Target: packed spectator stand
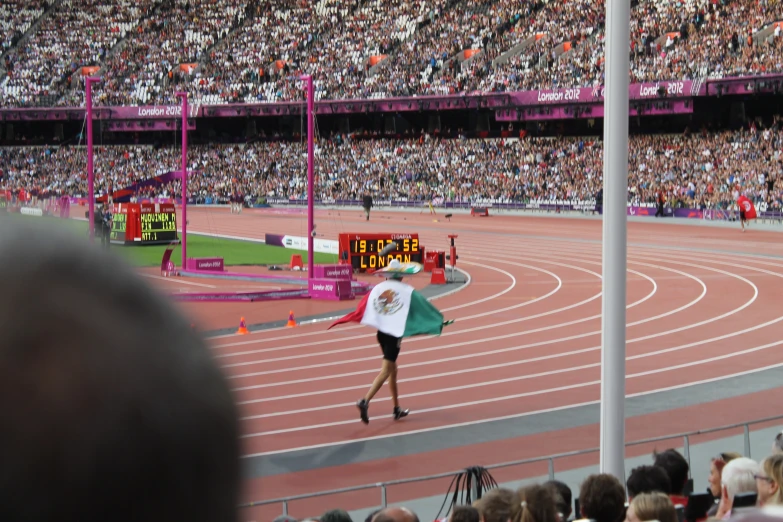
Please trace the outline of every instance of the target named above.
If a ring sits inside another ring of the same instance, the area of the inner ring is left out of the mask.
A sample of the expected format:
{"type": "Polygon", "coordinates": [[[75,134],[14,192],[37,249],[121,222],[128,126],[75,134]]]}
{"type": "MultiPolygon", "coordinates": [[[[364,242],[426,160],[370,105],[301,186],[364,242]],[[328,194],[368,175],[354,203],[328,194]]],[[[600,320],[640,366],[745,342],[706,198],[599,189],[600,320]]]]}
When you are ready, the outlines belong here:
{"type": "MultiPolygon", "coordinates": [[[[560,200],[593,200],[602,185],[602,147],[599,138],[556,138],[450,139],[424,134],[406,139],[370,139],[360,136],[340,135],[318,141],[316,150],[317,198],[323,200],[358,199],[368,190],[378,201],[387,199],[508,202],[535,199],[560,200]]],[[[771,209],[783,209],[783,129],[778,118],[768,127],[759,127],[755,123],[739,131],[688,133],[680,135],[632,135],[629,153],[629,204],[653,203],[661,190],[672,207],[730,209],[740,193],[771,209]]],[[[196,172],[190,183],[190,195],[199,202],[222,203],[237,190],[251,203],[267,198],[304,199],[306,195],[306,145],[301,141],[260,141],[248,144],[215,144],[192,146],[189,151],[190,168],[196,172]]],[[[77,196],[86,196],[86,150],[84,146],[12,147],[0,149],[0,179],[11,190],[77,196]]],[[[171,145],[163,147],[141,146],[96,146],[95,169],[98,192],[120,189],[147,178],[179,169],[180,148],[171,145]]],[[[137,197],[169,197],[181,192],[176,184],[146,188],[137,197]]]]}
{"type": "MultiPolygon", "coordinates": [[[[94,0],[62,0],[46,11],[44,1],[17,10],[4,3],[0,21],[6,29],[4,65],[5,77],[0,84],[3,106],[83,105],[81,67],[97,67],[105,81],[97,88],[97,105],[147,105],[172,103],[173,85],[185,86],[198,103],[265,102],[302,99],[296,82],[302,73],[314,74],[317,99],[369,98],[482,91],[502,91],[595,85],[603,83],[603,2],[572,1],[450,0],[339,0],[276,0],[262,4],[240,0],[145,0],[115,3],[110,8],[94,0]]],[[[686,0],[635,1],[631,27],[631,81],[676,80],[783,71],[780,33],[783,5],[779,0],[686,0]]]]}

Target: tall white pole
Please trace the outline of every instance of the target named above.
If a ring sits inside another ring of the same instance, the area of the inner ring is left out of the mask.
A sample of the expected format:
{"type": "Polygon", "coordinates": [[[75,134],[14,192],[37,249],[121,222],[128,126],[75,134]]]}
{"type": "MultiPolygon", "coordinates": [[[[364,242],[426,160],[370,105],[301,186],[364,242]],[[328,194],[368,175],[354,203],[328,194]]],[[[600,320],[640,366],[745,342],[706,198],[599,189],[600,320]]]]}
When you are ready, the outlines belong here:
{"type": "Polygon", "coordinates": [[[626,313],[626,279],[627,247],[626,243],[629,101],[629,46],[630,2],[626,0],[606,0],[605,79],[604,108],[604,154],[603,175],[604,197],[603,237],[602,359],[600,441],[600,471],[616,476],[624,485],[625,415],[624,411],[625,391],[626,313]]]}

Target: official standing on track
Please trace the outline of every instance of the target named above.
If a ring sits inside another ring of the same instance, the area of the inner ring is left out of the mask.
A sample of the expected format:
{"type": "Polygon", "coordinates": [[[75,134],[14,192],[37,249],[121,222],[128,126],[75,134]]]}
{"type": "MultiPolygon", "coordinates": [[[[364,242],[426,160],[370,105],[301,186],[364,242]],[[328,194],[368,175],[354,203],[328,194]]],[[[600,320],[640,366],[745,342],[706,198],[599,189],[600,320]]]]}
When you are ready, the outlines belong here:
{"type": "Polygon", "coordinates": [[[112,222],[113,217],[109,205],[104,203],[100,212],[101,226],[101,243],[103,247],[107,249],[110,247],[112,222]]]}
{"type": "Polygon", "coordinates": [[[366,193],[363,197],[363,206],[365,213],[367,222],[368,220],[369,222],[370,212],[370,211],[373,205],[373,200],[372,196],[368,193],[366,193]]]}

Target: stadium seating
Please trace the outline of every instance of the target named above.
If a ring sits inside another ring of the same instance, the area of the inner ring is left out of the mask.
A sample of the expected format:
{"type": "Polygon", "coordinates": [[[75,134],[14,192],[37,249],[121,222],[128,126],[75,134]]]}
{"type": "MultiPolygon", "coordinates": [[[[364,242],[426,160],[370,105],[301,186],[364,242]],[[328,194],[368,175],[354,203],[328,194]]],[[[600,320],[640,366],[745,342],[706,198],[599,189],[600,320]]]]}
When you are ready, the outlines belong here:
{"type": "MultiPolygon", "coordinates": [[[[46,12],[46,3],[15,2],[0,8],[0,23],[5,29],[5,76],[0,83],[3,107],[83,104],[82,67],[97,67],[104,81],[96,87],[95,100],[98,105],[144,105],[172,103],[175,87],[185,87],[201,104],[301,100],[300,73],[314,75],[317,99],[370,98],[479,91],[502,91],[599,85],[603,81],[603,2],[523,0],[355,0],[348,2],[333,0],[275,0],[261,4],[240,0],[122,0],[109,6],[94,0],[65,0],[46,12]]],[[[783,4],[779,2],[686,0],[638,1],[633,8],[631,30],[631,81],[675,80],[783,71],[783,47],[780,36],[783,4]]]]}
{"type": "MultiPolygon", "coordinates": [[[[316,164],[319,175],[315,196],[320,199],[357,199],[367,189],[378,199],[477,201],[511,202],[529,199],[562,200],[590,200],[600,191],[602,175],[602,143],[578,138],[553,140],[548,138],[502,139],[440,139],[426,136],[408,140],[362,140],[349,138],[324,142],[316,164]]],[[[636,204],[654,202],[658,191],[663,191],[671,205],[692,208],[726,208],[732,206],[740,191],[757,202],[768,201],[770,210],[783,208],[783,185],[776,170],[783,160],[783,131],[778,120],[770,129],[752,127],[736,132],[684,135],[632,135],[629,154],[629,201],[636,204]],[[771,176],[776,182],[771,194],[768,189],[767,181],[771,176]]],[[[191,180],[191,195],[200,202],[225,202],[232,190],[238,189],[249,198],[306,198],[305,158],[303,142],[260,142],[247,145],[203,145],[190,148],[189,158],[197,173],[191,180]]],[[[85,196],[85,147],[40,148],[24,147],[0,149],[0,174],[8,188],[29,190],[33,187],[55,193],[85,196]]],[[[109,184],[115,190],[152,176],[178,169],[180,157],[177,147],[96,147],[95,168],[98,191],[103,194],[109,184]]],[[[178,182],[138,195],[142,197],[180,194],[178,182]]]]}

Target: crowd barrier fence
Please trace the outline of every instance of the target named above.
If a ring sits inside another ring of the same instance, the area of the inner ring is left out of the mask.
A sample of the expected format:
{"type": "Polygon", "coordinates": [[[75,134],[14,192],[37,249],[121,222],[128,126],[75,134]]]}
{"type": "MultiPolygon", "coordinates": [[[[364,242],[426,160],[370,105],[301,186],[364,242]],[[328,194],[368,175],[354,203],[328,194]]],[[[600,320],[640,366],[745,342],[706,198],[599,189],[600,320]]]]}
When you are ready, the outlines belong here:
{"type": "MultiPolygon", "coordinates": [[[[457,470],[450,472],[355,486],[271,499],[245,503],[238,506],[243,509],[278,504],[282,504],[282,514],[288,515],[290,503],[296,501],[337,495],[366,490],[380,490],[380,507],[388,507],[387,490],[392,486],[425,482],[453,477],[463,470],[457,470]]],[[[683,454],[692,470],[690,447],[692,438],[699,435],[713,434],[743,428],[743,455],[752,459],[751,450],[751,426],[783,420],[783,415],[755,419],[747,422],[724,425],[712,428],[677,433],[627,442],[625,448],[677,439],[682,439],[683,454]]],[[[557,460],[600,452],[599,447],[585,449],[483,466],[489,471],[529,464],[533,464],[546,462],[548,466],[548,478],[553,481],[556,477],[555,464],[557,460]]],[[[770,439],[770,448],[773,443],[770,439]]]]}

